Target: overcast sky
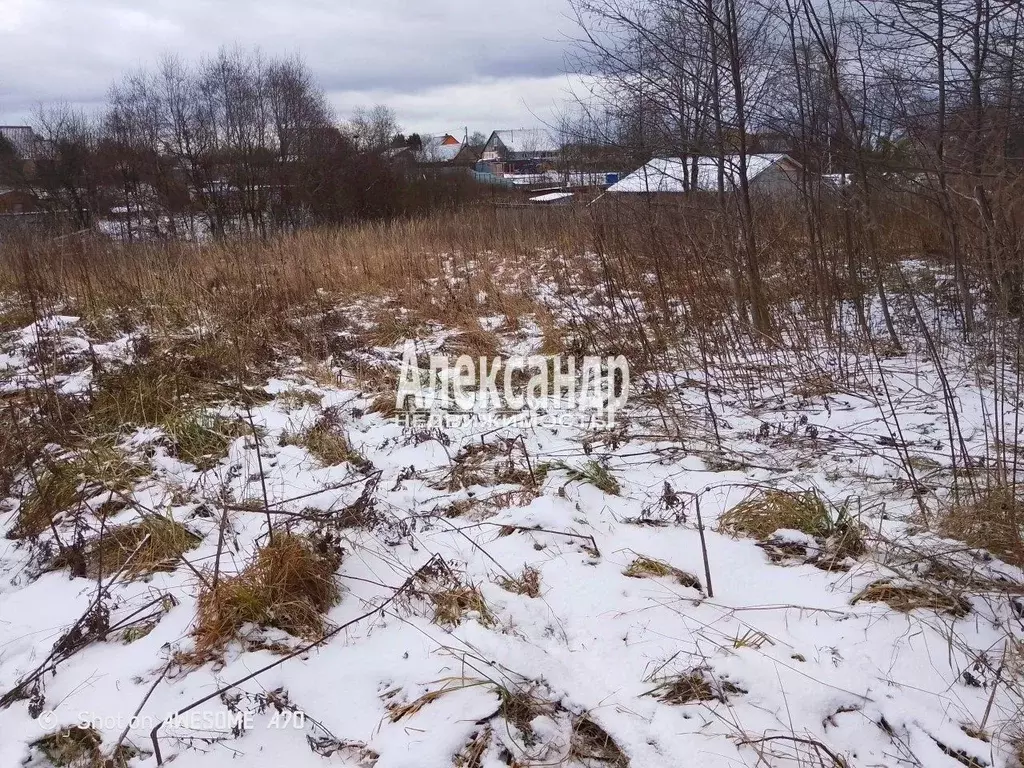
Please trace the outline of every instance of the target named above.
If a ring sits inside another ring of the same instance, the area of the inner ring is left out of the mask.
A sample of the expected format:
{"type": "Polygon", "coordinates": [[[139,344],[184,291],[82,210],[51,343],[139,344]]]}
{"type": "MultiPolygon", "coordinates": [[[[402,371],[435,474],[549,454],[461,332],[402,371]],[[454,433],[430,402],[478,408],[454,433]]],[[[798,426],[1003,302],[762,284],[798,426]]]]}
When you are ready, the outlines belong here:
{"type": "Polygon", "coordinates": [[[155,63],[164,51],[195,59],[224,45],[259,46],[268,53],[299,53],[305,58],[342,118],[357,106],[384,103],[396,109],[403,130],[430,133],[494,130],[552,122],[570,87],[565,71],[565,38],[573,32],[566,0],[217,0],[0,0],[0,124],[26,122],[37,103],[56,100],[99,106],[111,82],[123,71],[155,63]]]}

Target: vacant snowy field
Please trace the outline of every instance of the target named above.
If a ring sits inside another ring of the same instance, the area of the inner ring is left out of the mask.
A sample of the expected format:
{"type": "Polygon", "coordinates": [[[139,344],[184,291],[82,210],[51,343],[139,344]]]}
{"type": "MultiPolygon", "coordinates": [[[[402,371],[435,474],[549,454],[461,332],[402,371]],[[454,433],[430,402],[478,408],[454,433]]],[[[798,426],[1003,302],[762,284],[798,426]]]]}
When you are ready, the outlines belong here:
{"type": "MultiPolygon", "coordinates": [[[[535,766],[1005,766],[1014,764],[1024,612],[1024,573],[988,553],[936,534],[935,515],[950,502],[950,455],[964,450],[984,468],[996,422],[1005,442],[1017,435],[1016,403],[997,402],[991,384],[1004,368],[967,345],[945,344],[941,372],[923,345],[898,354],[740,356],[728,365],[636,372],[632,399],[611,431],[566,426],[405,428],[388,410],[403,343],[355,345],[340,330],[338,350],[319,368],[297,363],[237,385],[231,404],[187,392],[201,416],[163,428],[122,399],[109,422],[150,424],[115,430],[117,437],[71,450],[46,437],[33,467],[13,467],[0,521],[0,765],[157,765],[151,731],[155,730],[162,762],[209,768],[234,764],[400,768],[535,766]],[[211,595],[225,585],[249,586],[258,552],[292,541],[337,572],[312,602],[249,606],[228,629],[210,627],[211,595]],[[954,439],[943,393],[952,391],[959,425],[954,439]],[[150,545],[176,536],[167,553],[150,545]]],[[[0,440],[17,441],[17,418],[47,402],[88,403],[95,418],[112,377],[138,375],[141,394],[161,387],[160,342],[139,329],[96,338],[89,322],[54,313],[5,334],[0,352],[0,384],[10,416],[0,440]]],[[[479,321],[503,354],[529,354],[545,343],[538,326],[487,315],[479,321]]],[[[433,324],[414,335],[422,353],[459,350],[471,334],[433,324]]],[[[178,340],[182,358],[203,353],[201,343],[178,340]]]]}

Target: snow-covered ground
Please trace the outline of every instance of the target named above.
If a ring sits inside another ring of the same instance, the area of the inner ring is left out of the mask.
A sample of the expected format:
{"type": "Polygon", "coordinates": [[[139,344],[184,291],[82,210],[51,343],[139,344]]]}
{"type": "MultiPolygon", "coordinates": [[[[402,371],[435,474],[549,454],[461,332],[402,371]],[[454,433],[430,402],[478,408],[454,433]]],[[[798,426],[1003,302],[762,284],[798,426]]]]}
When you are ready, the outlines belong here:
{"type": "MultiPolygon", "coordinates": [[[[187,567],[106,585],[111,627],[146,618],[147,633],[110,632],[48,669],[43,662],[97,597],[97,581],[41,567],[38,548],[0,537],[0,697],[45,665],[32,696],[0,708],[0,767],[46,763],[34,741],[86,720],[111,751],[120,738],[137,749],[132,765],[157,765],[149,732],[163,718],[215,693],[186,719],[158,729],[161,758],[183,768],[236,764],[400,768],[603,765],[655,768],[776,765],[915,766],[1008,766],[1017,703],[993,672],[1024,633],[1024,575],[1016,568],[924,530],[915,491],[936,507],[949,487],[949,432],[939,376],[926,355],[912,353],[864,365],[854,386],[738,385],[739,378],[682,369],[660,375],[672,408],[643,381],[612,431],[588,432],[574,427],[409,429],[370,408],[370,394],[306,377],[300,368],[265,382],[270,401],[251,409],[262,438],[238,437],[218,465],[203,472],[172,457],[150,429],[127,437],[122,447],[153,469],[128,495],[132,503],[106,525],[126,524],[144,513],[170,516],[203,538],[185,557],[200,574],[213,566],[224,519],[223,573],[239,572],[266,538],[264,486],[276,524],[301,526],[351,510],[362,497],[360,525],[340,528],[344,555],[337,577],[344,596],[327,617],[337,631],[328,641],[251,677],[307,642],[255,626],[218,661],[191,668],[179,660],[192,649],[199,577],[187,567]],[[719,531],[718,518],[762,487],[815,491],[863,525],[868,552],[822,567],[822,542],[797,531],[780,531],[769,544],[719,531]],[[975,575],[966,610],[898,612],[885,603],[853,599],[881,578],[912,584],[940,566],[975,575]],[[369,464],[324,467],[304,448],[280,439],[314,423],[328,407],[340,412],[348,442],[369,464]],[[420,585],[427,571],[447,585],[476,586],[487,609],[472,606],[455,626],[439,623],[420,585]],[[619,485],[619,494],[608,494],[572,471],[600,465],[619,485]],[[537,573],[536,597],[510,588],[530,568],[537,573]],[[662,575],[629,570],[640,558],[677,568],[662,575]],[[920,469],[915,490],[904,469],[907,454],[920,469]],[[230,712],[252,713],[238,729],[230,712]],[[706,570],[697,509],[706,530],[706,570]]],[[[83,360],[83,366],[51,375],[64,394],[87,393],[93,357],[106,363],[131,356],[132,338],[91,346],[79,319],[62,315],[10,335],[0,353],[0,384],[8,393],[41,383],[31,355],[43,335],[83,360]]],[[[967,349],[949,359],[967,451],[982,461],[993,396],[972,373],[967,349]]],[[[540,334],[497,327],[509,349],[539,348],[540,334]]],[[[19,504],[13,497],[0,512],[0,534],[11,531],[19,504]]],[[[397,365],[402,345],[370,352],[397,365]]],[[[425,352],[451,335],[422,340],[425,352]]],[[[88,502],[92,510],[111,498],[102,493],[88,502]]]]}

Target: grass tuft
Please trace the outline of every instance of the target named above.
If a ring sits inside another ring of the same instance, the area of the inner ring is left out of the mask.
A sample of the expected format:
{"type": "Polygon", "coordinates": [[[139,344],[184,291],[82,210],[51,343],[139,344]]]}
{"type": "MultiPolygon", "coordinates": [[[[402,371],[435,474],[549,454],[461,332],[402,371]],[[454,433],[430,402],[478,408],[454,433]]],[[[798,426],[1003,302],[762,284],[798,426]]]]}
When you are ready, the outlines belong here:
{"type": "Polygon", "coordinates": [[[176,457],[182,461],[195,465],[198,469],[204,471],[213,468],[227,455],[228,448],[234,440],[251,433],[251,428],[240,420],[223,418],[198,410],[173,415],[165,421],[162,426],[167,435],[173,442],[173,451],[176,457]]]}
{"type": "Polygon", "coordinates": [[[300,637],[317,638],[323,634],[325,627],[324,615],[339,599],[340,593],[334,574],[340,563],[336,554],[323,552],[306,536],[278,533],[271,543],[259,550],[250,564],[236,576],[222,579],[215,587],[203,591],[199,598],[195,633],[197,654],[201,657],[212,652],[221,651],[231,641],[236,638],[247,624],[274,627],[300,637]]]}
{"type": "Polygon", "coordinates": [[[467,682],[461,679],[457,680],[444,680],[445,685],[437,690],[429,691],[410,702],[402,704],[394,704],[388,705],[390,722],[397,722],[405,718],[415,715],[425,707],[435,702],[447,694],[456,691],[479,684],[478,681],[467,682]]]}
{"type": "Polygon", "coordinates": [[[618,745],[611,735],[585,714],[574,719],[570,741],[569,759],[583,765],[592,765],[592,761],[599,761],[617,768],[628,768],[630,764],[629,758],[618,745]]]}
{"type": "Polygon", "coordinates": [[[328,408],[312,426],[305,430],[296,434],[284,434],[281,439],[281,445],[294,445],[304,448],[324,466],[333,466],[348,462],[358,467],[364,467],[368,465],[367,461],[359,452],[352,448],[343,430],[340,412],[333,408],[328,408]]]}
{"type": "Polygon", "coordinates": [[[793,394],[803,398],[824,397],[828,395],[837,393],[839,391],[837,386],[831,378],[824,374],[807,377],[803,380],[792,389],[793,394]]]}
{"type": "Polygon", "coordinates": [[[82,483],[79,465],[74,460],[66,459],[54,462],[39,475],[33,487],[22,501],[14,527],[6,535],[11,539],[29,538],[38,536],[47,530],[53,523],[56,517],[82,500],[80,490],[82,483]]]}
{"type": "Polygon", "coordinates": [[[942,522],[942,530],[945,535],[963,541],[971,546],[988,550],[1011,564],[1024,567],[1024,500],[1019,492],[1014,488],[999,485],[984,490],[969,501],[954,505],[948,512],[942,522]]]}
{"type": "MultiPolygon", "coordinates": [[[[320,405],[322,401],[322,396],[315,392],[303,388],[292,387],[279,394],[275,397],[275,402],[287,411],[298,410],[304,407],[316,407],[320,405]]],[[[337,385],[336,381],[331,384],[337,385]]]]}
{"type": "Polygon", "coordinates": [[[570,482],[583,482],[591,484],[608,495],[620,495],[621,489],[619,482],[606,467],[594,460],[589,460],[580,467],[574,467],[561,463],[555,464],[556,468],[563,469],[567,472],[570,482]]]}
{"type": "Polygon", "coordinates": [[[462,750],[455,757],[454,768],[482,768],[484,755],[492,741],[493,732],[490,726],[486,726],[473,735],[462,750]]]}
{"type": "MultiPolygon", "coordinates": [[[[102,738],[95,729],[78,726],[71,726],[43,737],[33,744],[55,768],[102,768],[105,762],[100,749],[102,738]]],[[[111,767],[124,765],[126,760],[112,760],[111,767]]]]}
{"type": "Polygon", "coordinates": [[[182,525],[169,518],[157,516],[149,516],[136,523],[109,529],[99,538],[87,545],[85,553],[88,574],[91,578],[111,576],[124,568],[124,574],[130,578],[140,578],[156,572],[173,570],[182,555],[198,546],[202,539],[182,525]]]}
{"type": "Polygon", "coordinates": [[[537,598],[540,594],[540,574],[538,570],[528,566],[524,566],[523,570],[518,576],[512,577],[505,576],[499,577],[497,583],[504,589],[510,592],[532,598],[537,598]]]}
{"type": "Polygon", "coordinates": [[[181,412],[212,401],[212,394],[207,383],[194,378],[187,373],[181,360],[167,356],[130,364],[116,371],[98,373],[95,380],[90,416],[96,430],[102,432],[121,432],[125,425],[144,426],[162,426],[181,412]]]}
{"type": "Polygon", "coordinates": [[[464,618],[474,618],[484,626],[491,626],[495,623],[495,619],[488,607],[479,588],[473,584],[456,586],[446,589],[440,589],[430,594],[430,599],[434,609],[434,620],[438,625],[453,627],[458,626],[464,618]]]}
{"type": "Polygon", "coordinates": [[[726,703],[730,694],[741,694],[747,692],[731,682],[715,676],[709,667],[697,667],[681,674],[669,677],[656,687],[644,695],[656,696],[665,703],[676,705],[682,705],[696,702],[715,701],[726,703]]]}
{"type": "Polygon", "coordinates": [[[665,562],[641,555],[635,558],[629,566],[623,571],[623,575],[632,578],[651,578],[670,577],[674,578],[683,586],[702,590],[701,583],[697,577],[665,562]]]}
{"type": "Polygon", "coordinates": [[[941,591],[935,586],[923,584],[897,584],[887,580],[880,580],[869,585],[853,598],[852,605],[862,601],[869,602],[884,603],[895,610],[906,613],[919,609],[930,610],[959,617],[967,616],[971,609],[971,603],[961,596],[941,591]]]}
{"type": "Polygon", "coordinates": [[[794,529],[816,537],[828,537],[833,533],[836,523],[825,503],[817,493],[810,491],[799,493],[777,490],[769,490],[752,494],[721,516],[718,529],[734,535],[749,535],[765,541],[776,531],[782,529],[794,529]]]}

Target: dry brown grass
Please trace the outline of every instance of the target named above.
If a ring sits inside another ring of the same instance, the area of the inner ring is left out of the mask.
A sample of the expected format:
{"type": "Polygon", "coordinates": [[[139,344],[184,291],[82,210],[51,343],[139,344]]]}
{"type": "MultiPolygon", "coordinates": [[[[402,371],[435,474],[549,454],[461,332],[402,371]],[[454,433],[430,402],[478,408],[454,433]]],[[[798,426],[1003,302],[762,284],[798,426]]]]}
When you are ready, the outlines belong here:
{"type": "Polygon", "coordinates": [[[205,590],[200,594],[195,628],[196,652],[199,657],[222,650],[247,624],[274,627],[304,638],[318,638],[325,630],[324,614],[339,600],[340,594],[335,575],[339,562],[335,556],[321,552],[308,537],[278,532],[271,543],[258,550],[252,562],[237,576],[222,579],[214,588],[205,590]]]}
{"type": "Polygon", "coordinates": [[[867,602],[884,603],[895,610],[906,613],[920,609],[934,611],[960,617],[966,616],[971,611],[971,604],[964,597],[941,590],[936,586],[923,583],[899,584],[886,580],[880,580],[869,585],[854,597],[850,603],[867,602]]]}
{"type": "MultiPolygon", "coordinates": [[[[457,678],[447,678],[437,681],[444,683],[442,687],[432,691],[428,691],[410,702],[400,704],[394,703],[387,705],[391,722],[396,722],[416,714],[424,708],[440,699],[446,695],[463,689],[482,685],[484,681],[462,677],[457,678]]],[[[385,698],[392,697],[400,691],[395,689],[384,694],[385,698]]]]}
{"type": "MultiPolygon", "coordinates": [[[[249,240],[211,242],[198,247],[190,243],[113,243],[97,238],[76,240],[77,259],[67,259],[67,241],[40,241],[34,249],[31,269],[26,269],[21,249],[0,249],[0,286],[18,291],[31,278],[34,293],[63,300],[88,319],[124,314],[144,317],[149,325],[164,328],[183,328],[201,317],[215,320],[226,328],[262,326],[253,336],[282,342],[291,349],[310,348],[294,336],[294,319],[302,314],[299,308],[317,308],[326,304],[323,296],[384,299],[424,320],[479,314],[478,296],[486,293],[491,311],[522,311],[526,281],[514,278],[536,272],[538,250],[561,242],[572,225],[565,215],[541,211],[496,211],[480,208],[391,223],[375,223],[282,236],[261,243],[249,240]],[[436,290],[436,280],[454,274],[446,290],[436,290]]],[[[379,343],[405,337],[413,327],[380,328],[379,343]]],[[[247,344],[246,336],[231,341],[247,344]]]]}
{"type": "Polygon", "coordinates": [[[793,394],[798,396],[807,398],[816,397],[824,397],[838,392],[838,388],[835,382],[829,377],[825,375],[812,375],[799,382],[792,390],[793,394]]]}
{"type": "MultiPolygon", "coordinates": [[[[36,537],[48,530],[52,524],[67,515],[76,515],[85,509],[83,501],[102,491],[128,492],[140,478],[149,473],[149,469],[139,461],[126,455],[108,439],[85,441],[80,435],[64,435],[67,442],[76,445],[76,451],[37,459],[29,474],[31,483],[21,502],[14,525],[7,535],[13,539],[36,537]]],[[[35,425],[25,426],[21,436],[26,440],[33,440],[40,436],[27,434],[35,425]]]]}
{"type": "Polygon", "coordinates": [[[491,742],[493,735],[492,728],[485,726],[473,736],[462,750],[456,755],[454,763],[455,768],[481,768],[483,756],[491,742]]]}
{"type": "Polygon", "coordinates": [[[376,324],[372,332],[368,336],[367,340],[371,346],[390,347],[403,343],[406,339],[415,339],[421,337],[425,330],[425,324],[412,313],[407,313],[396,312],[394,308],[389,308],[378,313],[376,324]]]}
{"type": "Polygon", "coordinates": [[[778,490],[767,490],[754,493],[722,515],[719,521],[719,530],[735,535],[743,534],[766,540],[776,531],[782,529],[795,529],[816,537],[827,537],[833,532],[834,522],[824,501],[815,493],[810,491],[797,493],[778,490]]]}
{"type": "MultiPolygon", "coordinates": [[[[322,396],[315,392],[297,387],[293,387],[275,396],[275,403],[281,406],[287,411],[297,410],[307,406],[316,407],[320,405],[322,401],[322,396]]],[[[332,379],[328,384],[337,386],[336,380],[332,375],[332,379]]]]}
{"type": "Polygon", "coordinates": [[[137,753],[134,749],[124,745],[118,746],[110,756],[104,756],[101,749],[102,737],[95,729],[79,726],[70,726],[62,729],[33,742],[32,747],[40,752],[45,759],[55,768],[126,768],[137,753]]]}
{"type": "Polygon", "coordinates": [[[58,516],[82,501],[81,487],[83,483],[78,464],[72,459],[68,458],[52,462],[48,467],[37,472],[33,487],[22,501],[18,511],[15,525],[8,533],[8,538],[15,539],[35,537],[48,530],[58,516]]]}
{"type": "Polygon", "coordinates": [[[702,589],[699,579],[694,575],[677,568],[663,561],[641,555],[638,555],[622,573],[626,576],[632,578],[652,578],[669,577],[674,579],[683,586],[693,588],[699,591],[702,589]]]}
{"type": "Polygon", "coordinates": [[[124,569],[124,574],[129,578],[140,578],[159,571],[173,570],[182,556],[200,543],[200,537],[172,519],[158,516],[148,516],[137,523],[112,528],[106,531],[100,537],[86,545],[84,554],[88,576],[105,578],[124,569]]]}
{"type": "Polygon", "coordinates": [[[466,618],[474,618],[483,625],[490,626],[494,624],[496,620],[487,605],[479,588],[470,584],[435,590],[429,595],[434,611],[433,620],[440,625],[451,627],[457,626],[466,618]]]}
{"type": "Polygon", "coordinates": [[[33,744],[55,768],[100,768],[103,764],[100,746],[102,739],[100,735],[95,729],[78,726],[64,728],[37,741],[33,744]]]}
{"type": "Polygon", "coordinates": [[[617,768],[629,768],[630,763],[629,759],[610,734],[588,716],[584,714],[574,719],[570,741],[569,759],[585,765],[591,765],[591,761],[595,760],[617,768]]]}
{"type": "Polygon", "coordinates": [[[971,546],[986,549],[1009,563],[1024,567],[1024,500],[1021,493],[1013,488],[999,485],[983,490],[973,499],[952,506],[942,521],[942,532],[949,537],[961,540],[971,546]]]}
{"type": "Polygon", "coordinates": [[[717,700],[718,698],[705,676],[697,672],[692,672],[680,676],[665,684],[661,690],[659,698],[664,702],[679,705],[695,702],[699,702],[717,700]]]}
{"type": "Polygon", "coordinates": [[[510,592],[532,598],[537,598],[540,594],[540,572],[536,569],[525,565],[519,575],[513,577],[505,576],[499,577],[497,584],[504,589],[510,592]]]}
{"type": "Polygon", "coordinates": [[[656,696],[663,702],[675,705],[682,705],[696,702],[717,701],[724,703],[728,700],[729,694],[740,694],[744,691],[729,681],[716,678],[710,668],[700,667],[668,679],[647,694],[656,696]]]}
{"type": "Polygon", "coordinates": [[[470,317],[462,322],[458,335],[447,343],[443,351],[454,356],[467,355],[475,359],[482,357],[490,359],[500,354],[502,344],[500,338],[495,332],[483,329],[475,317],[470,317]]]}
{"type": "Polygon", "coordinates": [[[341,413],[336,409],[328,407],[312,426],[296,434],[285,433],[281,439],[281,445],[296,445],[304,448],[324,466],[332,466],[348,462],[360,467],[366,466],[368,461],[352,448],[344,432],[341,413]]]}

